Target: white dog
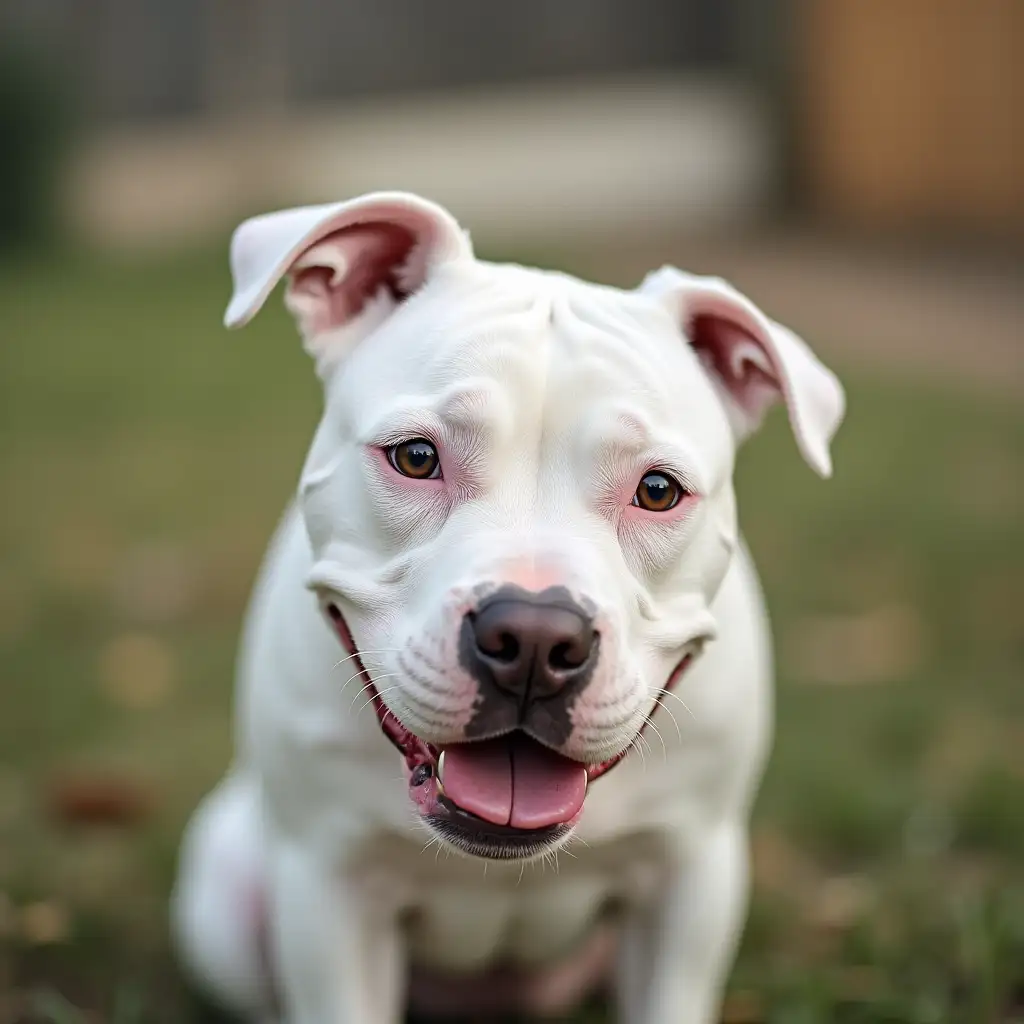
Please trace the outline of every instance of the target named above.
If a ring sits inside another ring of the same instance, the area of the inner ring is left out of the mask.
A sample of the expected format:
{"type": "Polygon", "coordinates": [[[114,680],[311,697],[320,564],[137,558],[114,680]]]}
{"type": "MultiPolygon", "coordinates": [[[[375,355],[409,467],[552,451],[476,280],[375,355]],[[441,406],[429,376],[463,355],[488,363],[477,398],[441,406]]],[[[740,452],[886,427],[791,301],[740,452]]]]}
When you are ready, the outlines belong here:
{"type": "Polygon", "coordinates": [[[254,1019],[303,1024],[395,1024],[406,1011],[560,1014],[608,979],[627,1024],[706,1024],[714,1019],[745,914],[748,881],[747,822],[771,732],[771,650],[759,584],[738,532],[732,480],[735,450],[776,396],[783,398],[800,451],[819,475],[830,475],[829,442],[844,413],[842,388],[799,339],[725,283],[664,267],[633,292],[590,284],[561,274],[476,260],[468,237],[445,210],[413,195],[383,192],[347,202],[273,213],[246,221],[234,234],[231,257],[235,288],[225,323],[239,327],[255,315],[279,280],[288,277],[286,300],[325,386],[325,409],[289,510],[268,554],[243,634],[236,766],[196,813],[185,840],[172,912],[185,965],[222,1004],[254,1019]]]}

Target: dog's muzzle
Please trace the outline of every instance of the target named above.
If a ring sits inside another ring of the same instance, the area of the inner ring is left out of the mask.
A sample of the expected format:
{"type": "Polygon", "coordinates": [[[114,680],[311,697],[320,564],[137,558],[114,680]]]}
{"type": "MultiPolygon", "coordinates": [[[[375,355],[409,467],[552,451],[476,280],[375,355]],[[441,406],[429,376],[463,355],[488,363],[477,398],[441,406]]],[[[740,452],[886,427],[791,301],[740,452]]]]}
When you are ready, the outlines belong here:
{"type": "MultiPolygon", "coordinates": [[[[426,821],[441,835],[465,852],[493,859],[527,859],[559,845],[571,832],[582,811],[588,785],[616,765],[626,752],[597,764],[585,764],[557,753],[547,736],[568,735],[571,700],[590,680],[601,644],[591,616],[558,587],[535,595],[514,587],[503,587],[465,616],[460,633],[462,667],[472,667],[484,699],[466,731],[467,741],[438,747],[419,738],[387,708],[368,675],[339,609],[331,603],[325,608],[344,647],[354,661],[376,711],[382,732],[403,755],[411,797],[426,821]]],[[[670,687],[690,659],[682,661],[665,688],[670,687]]]]}

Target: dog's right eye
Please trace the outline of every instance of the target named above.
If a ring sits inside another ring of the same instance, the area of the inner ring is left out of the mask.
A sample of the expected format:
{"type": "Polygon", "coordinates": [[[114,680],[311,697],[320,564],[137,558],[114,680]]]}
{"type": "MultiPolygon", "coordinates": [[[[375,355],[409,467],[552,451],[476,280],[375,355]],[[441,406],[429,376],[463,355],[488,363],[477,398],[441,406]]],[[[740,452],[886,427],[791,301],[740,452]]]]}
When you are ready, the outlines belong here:
{"type": "Polygon", "coordinates": [[[678,482],[666,474],[658,471],[653,471],[646,474],[641,481],[632,499],[631,504],[650,512],[667,512],[674,508],[686,492],[678,482]]]}
{"type": "Polygon", "coordinates": [[[405,442],[389,447],[386,452],[389,463],[401,475],[415,479],[437,479],[441,478],[439,453],[431,442],[421,438],[405,442]]]}

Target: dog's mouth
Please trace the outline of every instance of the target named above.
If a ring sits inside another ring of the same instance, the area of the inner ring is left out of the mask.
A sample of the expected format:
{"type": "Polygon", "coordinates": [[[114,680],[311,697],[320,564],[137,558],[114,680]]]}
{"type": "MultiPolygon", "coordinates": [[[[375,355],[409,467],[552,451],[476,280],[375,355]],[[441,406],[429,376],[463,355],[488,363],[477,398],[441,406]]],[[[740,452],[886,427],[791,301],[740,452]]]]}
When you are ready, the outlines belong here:
{"type": "Polygon", "coordinates": [[[417,763],[408,771],[409,792],[427,823],[441,836],[465,852],[493,859],[525,859],[547,850],[568,836],[582,811],[588,783],[586,766],[549,750],[521,732],[512,732],[493,739],[448,745],[439,750],[417,741],[420,749],[402,750],[408,765],[410,752],[417,763]]]}
{"type": "MultiPolygon", "coordinates": [[[[599,763],[586,764],[558,753],[518,730],[490,739],[450,744],[440,747],[427,743],[403,725],[384,703],[365,668],[339,608],[329,603],[325,609],[346,651],[355,662],[383,732],[402,755],[411,798],[428,824],[442,837],[466,853],[493,859],[529,859],[556,847],[569,836],[581,815],[589,784],[615,767],[626,756],[627,750],[599,763]]],[[[665,689],[669,688],[692,658],[688,654],[674,672],[665,689]]]]}

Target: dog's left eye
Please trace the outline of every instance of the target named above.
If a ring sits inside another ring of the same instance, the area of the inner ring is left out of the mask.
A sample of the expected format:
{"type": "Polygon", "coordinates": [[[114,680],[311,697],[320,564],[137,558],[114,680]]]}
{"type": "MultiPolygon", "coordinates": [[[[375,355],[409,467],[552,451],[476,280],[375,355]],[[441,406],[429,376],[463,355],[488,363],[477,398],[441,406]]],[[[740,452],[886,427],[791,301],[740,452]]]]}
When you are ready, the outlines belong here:
{"type": "Polygon", "coordinates": [[[435,445],[424,439],[415,439],[389,447],[386,452],[388,460],[392,467],[403,476],[415,479],[437,479],[441,477],[439,455],[435,445]]]}
{"type": "Polygon", "coordinates": [[[642,479],[631,501],[631,505],[653,512],[666,512],[675,507],[686,492],[682,485],[665,473],[654,471],[646,474],[642,479]]]}

